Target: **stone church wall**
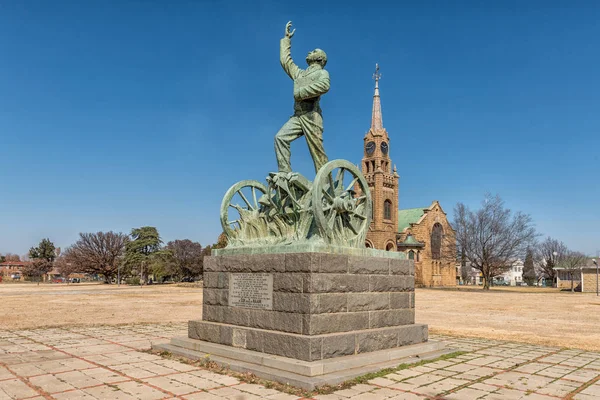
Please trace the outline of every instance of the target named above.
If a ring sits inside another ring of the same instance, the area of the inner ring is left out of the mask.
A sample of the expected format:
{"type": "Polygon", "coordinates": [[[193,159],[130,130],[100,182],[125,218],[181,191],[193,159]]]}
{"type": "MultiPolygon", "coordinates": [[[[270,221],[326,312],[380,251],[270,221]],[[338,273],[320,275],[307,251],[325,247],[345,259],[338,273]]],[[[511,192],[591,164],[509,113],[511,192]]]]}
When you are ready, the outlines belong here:
{"type": "MultiPolygon", "coordinates": [[[[455,247],[447,243],[453,232],[446,215],[436,203],[431,210],[427,211],[420,224],[415,224],[408,229],[419,242],[425,243],[425,246],[418,251],[418,260],[415,264],[415,279],[418,286],[428,287],[437,286],[456,286],[455,253],[451,250],[455,247]],[[445,238],[441,243],[441,259],[433,259],[431,249],[431,235],[433,228],[436,223],[441,224],[445,238]]],[[[402,233],[400,240],[404,240],[407,233],[402,233]]]]}

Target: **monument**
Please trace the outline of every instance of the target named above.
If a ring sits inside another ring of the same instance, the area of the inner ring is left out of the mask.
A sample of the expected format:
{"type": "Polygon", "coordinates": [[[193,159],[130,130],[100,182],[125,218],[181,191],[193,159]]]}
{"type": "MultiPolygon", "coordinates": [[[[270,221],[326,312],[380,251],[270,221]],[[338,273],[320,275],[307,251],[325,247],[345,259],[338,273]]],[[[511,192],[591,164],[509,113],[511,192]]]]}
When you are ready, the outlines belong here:
{"type": "Polygon", "coordinates": [[[220,219],[229,243],[226,248],[217,250],[204,260],[204,288],[202,320],[190,321],[188,337],[172,339],[171,343],[154,346],[192,359],[210,355],[211,360],[237,371],[250,371],[259,376],[307,389],[339,382],[419,357],[436,357],[444,351],[441,344],[428,341],[428,326],[414,323],[414,262],[401,253],[366,248],[364,244],[371,220],[372,201],[368,184],[358,168],[346,160],[328,161],[323,144],[323,124],[319,100],[329,89],[329,76],[325,68],[327,58],[324,51],[317,49],[307,54],[308,69],[301,70],[291,59],[291,39],[294,33],[289,22],[280,46],[281,66],[294,82],[294,114],[275,136],[275,150],[279,171],[268,174],[266,184],[252,180],[239,181],[227,191],[222,201],[220,219]],[[316,176],[313,182],[291,169],[290,141],[305,136],[315,166],[316,176]]]}

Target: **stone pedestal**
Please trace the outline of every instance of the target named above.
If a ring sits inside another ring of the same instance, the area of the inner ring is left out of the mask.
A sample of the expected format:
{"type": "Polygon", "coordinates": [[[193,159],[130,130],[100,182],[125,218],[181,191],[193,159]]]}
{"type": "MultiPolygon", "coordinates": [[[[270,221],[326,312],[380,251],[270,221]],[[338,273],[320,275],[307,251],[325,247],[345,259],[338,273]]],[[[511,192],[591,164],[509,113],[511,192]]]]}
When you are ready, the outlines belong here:
{"type": "Polygon", "coordinates": [[[403,254],[369,249],[351,249],[315,245],[301,247],[283,246],[250,250],[252,254],[244,253],[244,249],[220,250],[215,256],[204,258],[204,291],[202,320],[190,321],[188,339],[176,339],[163,349],[193,357],[195,352],[217,355],[217,361],[231,366],[251,363],[237,369],[245,369],[269,378],[310,388],[320,384],[331,383],[397,363],[403,358],[423,353],[440,352],[441,346],[428,343],[427,325],[415,324],[414,277],[414,262],[403,258],[403,254]],[[266,359],[278,359],[277,365],[304,365],[304,370],[314,371],[307,375],[289,376],[297,372],[282,369],[280,378],[262,362],[266,359]],[[350,366],[344,374],[343,368],[327,378],[323,365],[334,361],[350,366]]]}

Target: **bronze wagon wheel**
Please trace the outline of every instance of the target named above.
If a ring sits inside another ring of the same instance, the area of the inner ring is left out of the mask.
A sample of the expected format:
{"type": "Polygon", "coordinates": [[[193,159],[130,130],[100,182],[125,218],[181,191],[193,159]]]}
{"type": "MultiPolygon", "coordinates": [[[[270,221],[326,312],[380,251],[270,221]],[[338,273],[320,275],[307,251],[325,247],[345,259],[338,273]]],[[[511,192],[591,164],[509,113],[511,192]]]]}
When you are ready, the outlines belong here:
{"type": "Polygon", "coordinates": [[[366,180],[358,168],[348,161],[344,160],[333,160],[324,165],[318,172],[313,183],[312,196],[312,205],[315,223],[321,236],[329,243],[341,246],[358,247],[364,247],[364,243],[371,220],[372,212],[372,205],[371,194],[366,180]]]}
{"type": "Polygon", "coordinates": [[[241,230],[243,220],[245,216],[258,213],[261,207],[258,199],[268,192],[264,184],[254,180],[244,180],[233,185],[226,193],[221,203],[220,218],[221,224],[224,232],[228,238],[232,238],[236,236],[236,232],[241,230]],[[230,217],[232,209],[237,211],[238,217],[230,217]]]}

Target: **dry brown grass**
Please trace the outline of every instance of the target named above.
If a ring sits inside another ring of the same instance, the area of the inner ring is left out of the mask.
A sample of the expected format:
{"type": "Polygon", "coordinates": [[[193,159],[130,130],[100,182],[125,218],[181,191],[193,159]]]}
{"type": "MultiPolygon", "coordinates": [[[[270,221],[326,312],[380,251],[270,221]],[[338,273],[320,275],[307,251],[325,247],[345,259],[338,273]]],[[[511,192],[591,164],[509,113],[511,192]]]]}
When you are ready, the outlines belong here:
{"type": "Polygon", "coordinates": [[[134,323],[181,322],[201,318],[202,308],[202,289],[191,287],[177,287],[173,285],[131,286],[124,285],[84,284],[42,284],[38,286],[34,284],[0,284],[0,329],[26,329],[38,327],[59,326],[106,325],[134,323]]]}
{"type": "MultiPolygon", "coordinates": [[[[468,287],[457,290],[421,289],[416,290],[417,322],[429,324],[432,333],[506,340],[600,351],[600,298],[590,294],[559,292],[555,289],[529,288],[494,288],[489,292],[484,292],[479,288],[468,287]]],[[[97,325],[135,323],[180,322],[201,318],[202,288],[190,286],[158,285],[141,287],[94,284],[49,284],[37,286],[33,284],[0,284],[0,329],[26,329],[51,326],[97,325]]]]}
{"type": "Polygon", "coordinates": [[[472,288],[456,290],[420,289],[416,290],[417,322],[430,324],[430,332],[463,336],[515,341],[553,346],[579,348],[589,350],[600,351],[600,298],[590,293],[580,293],[560,292],[556,289],[528,288],[506,288],[502,287],[485,292],[478,288],[472,288]]]}

